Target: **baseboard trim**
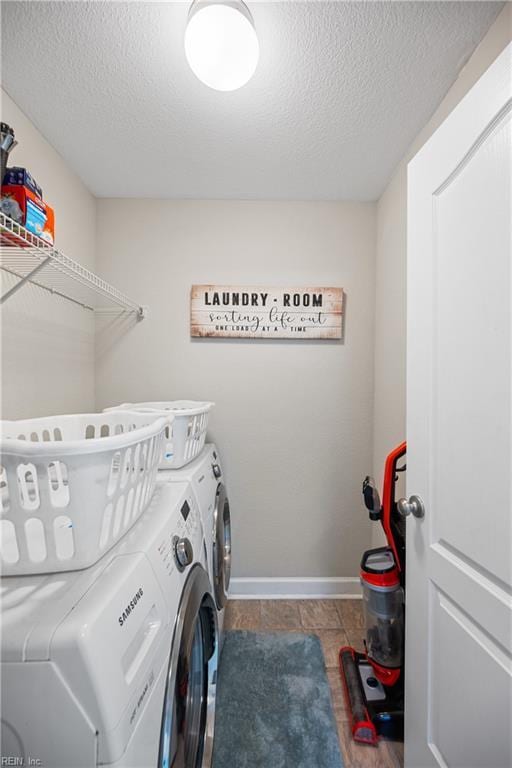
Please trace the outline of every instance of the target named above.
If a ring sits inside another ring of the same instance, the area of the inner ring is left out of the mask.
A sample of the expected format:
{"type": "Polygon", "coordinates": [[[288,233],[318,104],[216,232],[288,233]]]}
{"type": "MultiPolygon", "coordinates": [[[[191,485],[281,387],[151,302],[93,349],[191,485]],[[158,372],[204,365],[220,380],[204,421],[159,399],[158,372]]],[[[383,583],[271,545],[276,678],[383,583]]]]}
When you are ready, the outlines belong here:
{"type": "Polygon", "coordinates": [[[231,579],[230,588],[230,599],[244,600],[255,599],[297,599],[328,598],[333,599],[342,598],[361,599],[361,593],[359,577],[301,577],[281,578],[241,577],[231,579]]]}

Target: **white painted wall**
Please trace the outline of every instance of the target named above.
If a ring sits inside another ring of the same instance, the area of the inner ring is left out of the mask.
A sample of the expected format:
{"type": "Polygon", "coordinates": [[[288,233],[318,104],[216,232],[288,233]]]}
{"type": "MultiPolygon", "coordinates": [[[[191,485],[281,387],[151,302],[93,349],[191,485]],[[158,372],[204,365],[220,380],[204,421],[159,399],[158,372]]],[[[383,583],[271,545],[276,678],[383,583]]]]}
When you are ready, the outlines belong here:
{"type": "MultiPolygon", "coordinates": [[[[91,313],[60,298],[47,294],[32,286],[25,286],[2,306],[1,316],[2,358],[2,417],[10,419],[94,409],[94,319],[91,313]]],[[[11,153],[9,164],[27,167],[42,187],[45,199],[54,206],[56,217],[56,245],[82,264],[95,269],[95,242],[96,200],[6,93],[1,90],[2,120],[13,126],[19,145],[11,153]]],[[[5,290],[17,281],[2,273],[2,285],[5,290]]]]}
{"type": "Polygon", "coordinates": [[[373,382],[375,204],[130,200],[98,200],[98,271],[149,306],[149,318],[135,327],[106,321],[99,334],[96,360],[98,408],[127,400],[187,398],[215,400],[210,435],[222,449],[234,515],[234,572],[236,576],[356,576],[362,551],[370,544],[370,526],[361,506],[360,483],[371,465],[373,382]],[[224,284],[325,285],[343,286],[346,291],[345,343],[328,342],[189,339],[189,293],[192,283],[224,284]]]}
{"type": "MultiPolygon", "coordinates": [[[[378,203],[377,210],[375,345],[374,445],[373,450],[373,469],[376,480],[381,483],[384,461],[388,452],[406,436],[406,268],[407,204],[407,164],[503,49],[512,38],[512,3],[507,4],[477,48],[438,108],[399,165],[378,203]]],[[[376,544],[382,540],[380,526],[373,526],[373,540],[376,544]]]]}

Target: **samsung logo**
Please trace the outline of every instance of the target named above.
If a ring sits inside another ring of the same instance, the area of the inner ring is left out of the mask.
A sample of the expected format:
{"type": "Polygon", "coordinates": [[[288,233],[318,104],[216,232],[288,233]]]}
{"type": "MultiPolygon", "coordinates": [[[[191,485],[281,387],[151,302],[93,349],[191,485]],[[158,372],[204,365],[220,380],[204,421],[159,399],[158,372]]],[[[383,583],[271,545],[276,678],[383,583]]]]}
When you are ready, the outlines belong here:
{"type": "Polygon", "coordinates": [[[135,594],[118,618],[119,625],[122,627],[135,608],[137,604],[141,599],[143,595],[143,591],[142,586],[135,594]]]}

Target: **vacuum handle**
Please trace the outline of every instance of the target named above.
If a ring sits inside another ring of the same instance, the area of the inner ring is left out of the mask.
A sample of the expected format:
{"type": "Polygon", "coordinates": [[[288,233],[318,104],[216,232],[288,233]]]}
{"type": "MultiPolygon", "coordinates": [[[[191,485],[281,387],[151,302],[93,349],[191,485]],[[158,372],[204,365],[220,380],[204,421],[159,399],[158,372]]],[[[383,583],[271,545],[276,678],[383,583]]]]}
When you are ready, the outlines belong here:
{"type": "Polygon", "coordinates": [[[378,521],[381,517],[381,504],[379,495],[373,480],[370,476],[367,476],[363,483],[362,491],[365,505],[369,512],[369,516],[372,521],[378,521]]]}

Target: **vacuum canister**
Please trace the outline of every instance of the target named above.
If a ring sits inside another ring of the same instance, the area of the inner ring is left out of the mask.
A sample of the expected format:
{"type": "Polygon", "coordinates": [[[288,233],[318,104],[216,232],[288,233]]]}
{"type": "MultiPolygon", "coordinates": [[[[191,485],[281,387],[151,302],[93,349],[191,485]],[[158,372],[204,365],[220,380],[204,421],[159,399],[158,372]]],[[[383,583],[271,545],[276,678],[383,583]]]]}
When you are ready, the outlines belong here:
{"type": "Polygon", "coordinates": [[[360,576],[362,585],[366,627],[367,656],[373,666],[387,669],[400,667],[403,661],[404,635],[404,593],[400,583],[398,570],[392,550],[388,546],[365,552],[362,559],[360,576]]]}

